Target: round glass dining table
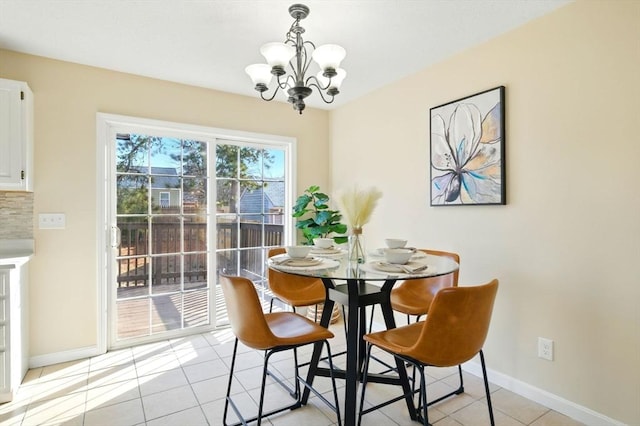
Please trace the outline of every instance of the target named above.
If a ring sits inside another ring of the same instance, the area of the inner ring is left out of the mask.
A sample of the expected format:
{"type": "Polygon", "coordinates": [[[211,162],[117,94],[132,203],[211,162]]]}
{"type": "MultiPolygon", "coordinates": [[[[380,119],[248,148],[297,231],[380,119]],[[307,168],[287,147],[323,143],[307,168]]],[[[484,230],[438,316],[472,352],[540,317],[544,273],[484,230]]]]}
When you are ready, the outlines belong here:
{"type": "MultiPolygon", "coordinates": [[[[449,274],[458,270],[459,264],[448,257],[432,255],[417,251],[406,265],[395,265],[387,263],[382,255],[370,254],[365,263],[349,262],[345,253],[339,252],[325,256],[313,252],[311,257],[303,259],[292,259],[285,255],[274,256],[268,260],[268,267],[281,272],[308,277],[316,277],[322,280],[326,289],[326,299],[320,322],[325,327],[329,326],[334,304],[338,303],[347,308],[346,327],[346,368],[335,372],[336,377],[345,379],[344,424],[348,426],[356,424],[357,387],[360,380],[365,354],[365,343],[362,337],[366,331],[366,306],[380,304],[387,329],[394,328],[395,322],[390,300],[390,292],[397,281],[427,278],[449,274]]],[[[410,385],[403,362],[396,360],[398,376],[380,375],[370,375],[367,381],[401,385],[405,394],[409,393],[410,385]]],[[[318,367],[322,346],[318,343],[314,349],[306,381],[312,385],[315,376],[329,376],[329,369],[318,367]]],[[[413,400],[406,396],[405,400],[413,420],[417,419],[413,400]]],[[[308,402],[309,392],[307,388],[303,396],[303,403],[308,402]]]]}

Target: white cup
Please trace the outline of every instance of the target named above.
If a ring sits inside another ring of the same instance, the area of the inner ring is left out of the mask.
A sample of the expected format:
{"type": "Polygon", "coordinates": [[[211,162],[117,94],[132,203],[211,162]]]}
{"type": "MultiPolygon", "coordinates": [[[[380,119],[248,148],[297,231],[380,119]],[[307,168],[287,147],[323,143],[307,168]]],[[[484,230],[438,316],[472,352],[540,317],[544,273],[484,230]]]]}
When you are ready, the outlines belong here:
{"type": "Polygon", "coordinates": [[[392,249],[384,249],[384,255],[385,259],[388,263],[397,264],[405,264],[409,261],[413,254],[412,250],[401,248],[394,248],[392,249]]]}
{"type": "Polygon", "coordinates": [[[287,246],[286,249],[288,255],[292,258],[305,258],[309,253],[311,249],[311,246],[305,246],[302,245],[298,246],[287,246]]]}
{"type": "Polygon", "coordinates": [[[407,240],[401,239],[394,239],[388,238],[390,239],[385,239],[385,243],[387,247],[392,249],[397,248],[403,248],[407,244],[407,240]]]}
{"type": "Polygon", "coordinates": [[[331,238],[316,238],[312,241],[314,241],[314,245],[319,248],[327,249],[332,247],[335,241],[331,238]]]}

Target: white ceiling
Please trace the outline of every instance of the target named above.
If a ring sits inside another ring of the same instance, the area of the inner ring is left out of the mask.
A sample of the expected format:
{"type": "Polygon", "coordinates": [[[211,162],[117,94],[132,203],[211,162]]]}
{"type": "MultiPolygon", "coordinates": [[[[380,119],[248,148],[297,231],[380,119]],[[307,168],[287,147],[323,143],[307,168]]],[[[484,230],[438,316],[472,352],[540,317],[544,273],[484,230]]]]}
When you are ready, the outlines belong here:
{"type": "MultiPolygon", "coordinates": [[[[258,52],[261,45],[270,41],[283,41],[293,20],[287,12],[293,0],[0,0],[0,48],[239,94],[258,96],[244,70],[246,65],[265,61],[258,52]]],[[[302,21],[305,39],[317,44],[334,43],[344,46],[348,55],[342,65],[348,75],[332,107],[338,106],[523,24],[558,8],[572,0],[301,0],[311,9],[308,18],[302,21]]],[[[308,97],[308,105],[327,109],[316,93],[308,97]]]]}

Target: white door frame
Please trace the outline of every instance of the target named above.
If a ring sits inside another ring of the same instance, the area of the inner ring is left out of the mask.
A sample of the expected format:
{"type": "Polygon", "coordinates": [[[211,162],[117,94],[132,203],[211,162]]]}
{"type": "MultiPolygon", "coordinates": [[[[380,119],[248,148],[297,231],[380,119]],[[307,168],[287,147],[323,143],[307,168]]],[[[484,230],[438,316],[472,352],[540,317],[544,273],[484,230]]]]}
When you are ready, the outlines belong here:
{"type": "MultiPolygon", "coordinates": [[[[295,165],[296,151],[296,138],[224,129],[103,113],[97,113],[96,204],[97,217],[96,225],[97,275],[97,348],[99,353],[103,353],[112,348],[116,348],[113,332],[113,324],[109,324],[109,305],[110,291],[115,291],[112,285],[114,269],[109,260],[115,257],[108,254],[113,248],[117,235],[110,222],[111,215],[108,209],[110,205],[107,200],[114,199],[115,185],[111,175],[115,167],[115,145],[111,143],[115,138],[117,133],[130,133],[135,130],[141,133],[155,134],[160,130],[163,136],[175,136],[183,139],[188,138],[214,144],[221,139],[247,143],[277,145],[283,147],[288,153],[285,165],[285,172],[291,183],[287,188],[285,211],[291,211],[296,187],[295,165]]],[[[284,214],[284,240],[288,244],[293,238],[293,220],[291,215],[284,214]]],[[[216,271],[215,247],[211,247],[209,257],[210,271],[216,271]]],[[[209,185],[208,206],[214,206],[216,185],[209,185]]],[[[215,241],[215,222],[209,222],[209,241],[215,241]]],[[[215,327],[215,302],[211,310],[212,327],[215,327]]],[[[209,155],[208,161],[211,162],[213,155],[209,155]]],[[[216,284],[212,283],[212,292],[216,284]]],[[[187,330],[180,334],[189,334],[187,330]]]]}

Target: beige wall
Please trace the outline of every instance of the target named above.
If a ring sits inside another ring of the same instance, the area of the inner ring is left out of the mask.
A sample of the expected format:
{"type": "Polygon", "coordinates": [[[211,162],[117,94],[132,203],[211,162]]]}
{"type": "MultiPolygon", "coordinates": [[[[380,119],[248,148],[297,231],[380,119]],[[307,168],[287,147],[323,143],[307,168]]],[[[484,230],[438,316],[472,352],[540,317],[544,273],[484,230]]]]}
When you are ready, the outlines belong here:
{"type": "Polygon", "coordinates": [[[102,70],[0,50],[0,77],[29,82],[35,96],[35,212],[66,212],[67,228],[62,231],[35,231],[36,255],[31,263],[31,356],[38,356],[96,345],[95,158],[95,115],[97,111],[298,137],[298,191],[315,182],[338,190],[350,183],[378,186],[385,194],[365,231],[369,247],[379,246],[385,236],[409,237],[412,245],[459,251],[462,257],[461,284],[476,284],[497,277],[502,282],[485,353],[492,370],[628,424],[640,424],[640,367],[640,270],[640,192],[633,188],[640,179],[640,142],[634,124],[640,120],[640,29],[640,2],[619,0],[614,2],[581,1],[332,112],[307,110],[301,118],[286,105],[267,104],[255,99],[102,70]],[[507,207],[430,207],[428,203],[429,108],[498,85],[506,85],[507,127],[507,207]],[[555,340],[556,358],[552,363],[536,358],[536,342],[538,335],[555,340]]]}
{"type": "Polygon", "coordinates": [[[308,108],[301,117],[287,104],[267,103],[256,98],[239,96],[99,69],[0,50],[0,77],[28,82],[34,93],[35,125],[34,135],[35,165],[35,213],[50,212],[66,212],[66,230],[35,230],[36,254],[30,264],[31,357],[95,346],[97,342],[96,275],[97,258],[96,247],[96,112],[103,112],[293,137],[297,138],[298,171],[297,186],[300,191],[312,184],[328,186],[328,112],[308,108]]]}
{"type": "Polygon", "coordinates": [[[640,140],[636,129],[640,118],[640,1],[580,1],[365,97],[331,113],[332,185],[334,192],[348,184],[375,185],[385,193],[365,232],[368,246],[380,246],[384,237],[409,237],[411,245],[457,251],[461,256],[461,284],[477,284],[500,278],[500,288],[485,353],[491,369],[622,422],[640,425],[640,204],[640,166],[640,140]],[[507,206],[429,207],[429,108],[499,85],[506,86],[506,120],[507,206]],[[551,362],[535,357],[538,335],[555,340],[555,360],[551,362]]]}

